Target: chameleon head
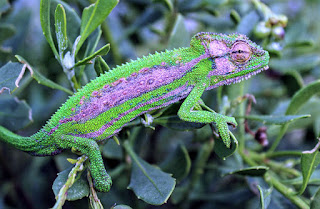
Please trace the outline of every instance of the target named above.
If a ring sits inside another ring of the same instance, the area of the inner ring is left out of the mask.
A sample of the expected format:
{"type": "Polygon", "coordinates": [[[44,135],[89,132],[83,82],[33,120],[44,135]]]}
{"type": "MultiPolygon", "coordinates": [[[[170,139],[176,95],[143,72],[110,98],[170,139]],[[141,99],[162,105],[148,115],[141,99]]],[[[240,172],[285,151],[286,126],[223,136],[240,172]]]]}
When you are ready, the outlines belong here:
{"type": "Polygon", "coordinates": [[[245,35],[237,34],[230,34],[230,35],[211,33],[199,33],[194,36],[190,46],[195,47],[197,51],[207,54],[208,58],[207,62],[210,62],[211,68],[208,76],[211,82],[209,89],[214,88],[218,86],[225,85],[242,81],[243,79],[247,79],[253,75],[268,69],[269,53],[253,42],[248,39],[245,35]]]}

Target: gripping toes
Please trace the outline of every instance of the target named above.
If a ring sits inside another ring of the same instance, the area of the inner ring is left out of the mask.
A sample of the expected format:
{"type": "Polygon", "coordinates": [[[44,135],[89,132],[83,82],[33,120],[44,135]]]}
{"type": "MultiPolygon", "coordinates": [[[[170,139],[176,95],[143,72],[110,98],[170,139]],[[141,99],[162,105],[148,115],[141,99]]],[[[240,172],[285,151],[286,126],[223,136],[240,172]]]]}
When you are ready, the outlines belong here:
{"type": "Polygon", "coordinates": [[[232,127],[236,127],[237,125],[237,123],[233,117],[226,116],[220,115],[216,118],[215,122],[218,129],[219,134],[221,138],[226,146],[226,147],[230,148],[231,141],[228,126],[228,124],[234,126],[232,127]]]}

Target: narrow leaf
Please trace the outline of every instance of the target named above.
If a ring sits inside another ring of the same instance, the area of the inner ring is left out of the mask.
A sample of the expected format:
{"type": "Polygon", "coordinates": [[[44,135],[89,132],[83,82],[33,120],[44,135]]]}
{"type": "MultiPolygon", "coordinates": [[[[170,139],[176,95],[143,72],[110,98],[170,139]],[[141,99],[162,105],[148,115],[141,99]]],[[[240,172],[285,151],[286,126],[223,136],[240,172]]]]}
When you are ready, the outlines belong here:
{"type": "Polygon", "coordinates": [[[124,142],[124,147],[130,156],[132,160],[132,170],[130,183],[128,187],[130,189],[132,189],[138,198],[141,199],[149,204],[156,205],[160,205],[166,203],[168,199],[173,191],[175,186],[175,179],[171,177],[171,175],[166,173],[155,167],[149,164],[137,156],[132,149],[128,141],[124,142]]]}
{"type": "MultiPolygon", "coordinates": [[[[67,29],[68,43],[69,47],[71,48],[76,39],[79,35],[81,20],[74,8],[71,7],[71,6],[64,2],[60,0],[51,0],[51,6],[52,8],[50,12],[52,17],[53,16],[55,15],[55,11],[54,9],[60,4],[62,5],[65,11],[66,15],[66,21],[68,25],[67,24],[66,31],[67,29]]],[[[53,29],[53,27],[50,28],[53,29]]]]}
{"type": "Polygon", "coordinates": [[[172,49],[181,47],[185,47],[189,46],[190,40],[190,36],[187,30],[185,25],[183,16],[180,14],[179,14],[176,19],[176,21],[169,40],[168,49],[172,49]],[[181,34],[184,34],[182,37],[181,34]]]}
{"type": "Polygon", "coordinates": [[[41,0],[40,3],[40,20],[43,33],[49,44],[53,52],[57,59],[59,56],[59,55],[54,44],[51,33],[50,24],[50,0],[41,0]]]}
{"type": "Polygon", "coordinates": [[[265,189],[263,188],[259,185],[257,185],[260,195],[260,201],[261,209],[267,209],[271,201],[271,194],[273,190],[273,189],[271,186],[269,189],[265,189]]]}
{"type": "Polygon", "coordinates": [[[236,174],[246,176],[263,176],[269,169],[268,167],[264,166],[252,166],[254,167],[249,167],[237,170],[230,172],[229,172],[225,175],[236,174]]]}
{"type": "Polygon", "coordinates": [[[320,157],[319,153],[320,141],[319,141],[316,146],[312,150],[308,151],[304,151],[301,156],[301,168],[303,180],[302,185],[298,193],[300,195],[304,192],[305,188],[306,188],[310,178],[315,169],[320,163],[320,157]]]}
{"type": "Polygon", "coordinates": [[[129,206],[125,205],[117,205],[115,206],[114,206],[110,209],[133,209],[129,206]]]}
{"type": "Polygon", "coordinates": [[[31,73],[31,77],[38,81],[39,84],[44,85],[51,88],[61,90],[71,95],[73,94],[73,92],[66,88],[50,80],[44,76],[39,72],[30,66],[28,62],[22,57],[18,55],[14,56],[19,60],[19,62],[23,63],[30,72],[31,73]]]}
{"type": "Polygon", "coordinates": [[[312,116],[308,114],[304,114],[306,115],[252,115],[244,116],[244,118],[252,120],[256,120],[261,122],[265,124],[275,124],[280,125],[295,121],[296,120],[303,118],[307,118],[312,116]]]}
{"type": "Polygon", "coordinates": [[[88,21],[89,21],[92,14],[95,8],[95,4],[93,4],[89,5],[90,6],[84,8],[83,11],[81,19],[80,34],[82,34],[85,28],[88,23],[88,21]]]}
{"type": "Polygon", "coordinates": [[[118,205],[111,207],[111,209],[132,209],[130,206],[126,205],[118,205]]]}
{"type": "Polygon", "coordinates": [[[295,114],[312,96],[320,92],[320,80],[314,82],[309,84],[301,89],[296,93],[294,95],[287,109],[286,114],[286,115],[295,114]]]}
{"type": "Polygon", "coordinates": [[[94,5],[93,10],[91,7],[93,6],[89,6],[89,8],[85,11],[85,14],[81,21],[81,31],[80,35],[81,37],[77,46],[76,50],[76,54],[84,42],[91,33],[103,22],[112,10],[117,4],[119,0],[97,0],[95,4],[94,5]]]}
{"type": "Polygon", "coordinates": [[[63,51],[67,48],[68,44],[67,31],[66,15],[64,7],[60,4],[58,4],[55,11],[55,31],[58,43],[59,52],[60,56],[62,55],[63,51]]]}
{"type": "Polygon", "coordinates": [[[78,61],[75,65],[76,66],[84,65],[87,64],[93,59],[98,56],[102,56],[107,54],[109,52],[110,48],[110,44],[106,44],[94,53],[87,57],[82,60],[78,61]]]}
{"type": "Polygon", "coordinates": [[[97,76],[99,76],[105,72],[107,72],[111,69],[110,68],[101,56],[99,56],[95,59],[94,68],[97,74],[97,76]]]}
{"type": "MultiPolygon", "coordinates": [[[[318,81],[313,82],[302,88],[297,92],[296,92],[292,98],[288,107],[285,114],[288,115],[292,115],[296,114],[303,105],[314,95],[320,92],[320,80],[316,80],[318,81]]],[[[273,152],[277,147],[283,136],[286,132],[288,127],[288,124],[284,124],[281,128],[276,140],[275,141],[272,145],[268,152],[273,152]]]]}

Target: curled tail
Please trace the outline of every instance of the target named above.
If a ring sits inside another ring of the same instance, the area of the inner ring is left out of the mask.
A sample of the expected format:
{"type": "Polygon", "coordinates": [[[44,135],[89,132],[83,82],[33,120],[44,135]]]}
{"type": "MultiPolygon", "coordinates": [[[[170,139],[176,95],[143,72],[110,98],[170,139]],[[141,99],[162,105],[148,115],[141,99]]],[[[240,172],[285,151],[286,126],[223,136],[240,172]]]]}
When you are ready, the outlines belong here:
{"type": "Polygon", "coordinates": [[[51,138],[45,134],[41,134],[41,131],[29,137],[24,137],[16,134],[5,128],[1,126],[0,127],[0,141],[3,141],[17,149],[27,152],[32,155],[43,156],[54,155],[60,153],[62,150],[56,147],[56,144],[55,144],[53,139],[49,139],[51,138]]]}

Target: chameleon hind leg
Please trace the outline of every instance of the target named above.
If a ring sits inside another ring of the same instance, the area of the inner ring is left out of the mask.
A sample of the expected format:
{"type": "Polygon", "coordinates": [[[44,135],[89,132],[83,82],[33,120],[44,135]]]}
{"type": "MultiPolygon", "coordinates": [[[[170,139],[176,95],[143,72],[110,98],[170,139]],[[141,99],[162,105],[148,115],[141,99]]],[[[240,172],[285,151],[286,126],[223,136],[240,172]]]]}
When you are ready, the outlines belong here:
{"type": "Polygon", "coordinates": [[[100,192],[107,192],[110,190],[112,183],[111,177],[108,175],[104,166],[103,160],[97,142],[91,139],[72,136],[70,135],[65,135],[61,137],[61,143],[59,144],[65,145],[60,148],[67,149],[74,148],[84,154],[88,157],[90,162],[89,167],[91,175],[92,176],[95,189],[100,192]]]}
{"type": "Polygon", "coordinates": [[[232,124],[234,126],[238,125],[237,124],[237,123],[233,117],[226,116],[213,112],[206,111],[202,110],[194,110],[194,108],[197,104],[200,99],[201,96],[207,87],[208,85],[206,81],[202,82],[200,82],[195,86],[182,104],[178,112],[178,116],[183,120],[191,122],[207,123],[211,123],[213,122],[216,124],[219,134],[225,145],[229,148],[231,143],[230,135],[229,133],[228,124],[232,124]]]}

